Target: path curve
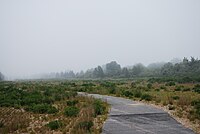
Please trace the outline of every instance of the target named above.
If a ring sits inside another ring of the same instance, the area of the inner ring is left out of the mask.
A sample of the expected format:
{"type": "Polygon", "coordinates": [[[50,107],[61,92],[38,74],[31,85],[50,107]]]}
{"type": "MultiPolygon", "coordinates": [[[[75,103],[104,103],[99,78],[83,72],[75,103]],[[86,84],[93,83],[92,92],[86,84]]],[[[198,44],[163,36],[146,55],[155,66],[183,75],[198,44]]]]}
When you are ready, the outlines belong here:
{"type": "Polygon", "coordinates": [[[193,134],[195,133],[191,130],[185,127],[174,119],[166,112],[162,110],[152,106],[142,103],[122,98],[110,96],[94,94],[91,94],[79,93],[79,95],[83,95],[92,96],[95,98],[98,98],[103,100],[107,102],[111,105],[111,109],[108,118],[104,124],[102,133],[105,134],[193,134]]]}

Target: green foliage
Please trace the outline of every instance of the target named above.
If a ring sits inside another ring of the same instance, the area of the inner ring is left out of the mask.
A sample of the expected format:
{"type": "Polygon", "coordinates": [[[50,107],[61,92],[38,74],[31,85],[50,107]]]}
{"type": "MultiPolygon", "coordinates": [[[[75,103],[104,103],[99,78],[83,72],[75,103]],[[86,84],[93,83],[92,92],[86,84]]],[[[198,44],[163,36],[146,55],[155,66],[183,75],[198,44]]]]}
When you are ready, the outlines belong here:
{"type": "Polygon", "coordinates": [[[100,86],[108,88],[115,88],[116,87],[115,83],[110,82],[108,81],[104,81],[106,82],[102,82],[101,81],[100,86]]]}
{"type": "Polygon", "coordinates": [[[67,103],[68,106],[75,106],[78,102],[78,100],[68,100],[67,103]]]}
{"type": "Polygon", "coordinates": [[[150,83],[148,83],[147,86],[148,89],[151,89],[152,88],[152,84],[150,83]]]}
{"type": "Polygon", "coordinates": [[[76,117],[79,113],[80,110],[78,110],[80,109],[74,106],[70,106],[66,108],[65,109],[64,114],[67,116],[72,117],[76,117]]]}
{"type": "Polygon", "coordinates": [[[80,86],[89,87],[96,86],[92,83],[84,83],[80,86]]]}
{"type": "Polygon", "coordinates": [[[141,97],[142,100],[151,101],[152,100],[152,96],[148,94],[143,94],[141,97]]]}
{"type": "Polygon", "coordinates": [[[133,93],[131,91],[127,90],[124,91],[123,89],[122,94],[122,95],[128,97],[132,97],[133,95],[133,93]]]}
{"type": "Polygon", "coordinates": [[[134,97],[139,98],[142,96],[142,92],[139,90],[135,90],[134,93],[134,97]]]}
{"type": "Polygon", "coordinates": [[[115,94],[116,92],[116,88],[112,87],[114,88],[110,88],[109,90],[109,94],[115,94]]]}
{"type": "Polygon", "coordinates": [[[193,105],[195,109],[194,110],[194,111],[196,118],[200,119],[200,100],[194,100],[196,101],[192,101],[191,105],[192,103],[192,107],[193,105]]]}
{"type": "Polygon", "coordinates": [[[183,92],[190,91],[192,90],[189,88],[183,88],[182,92],[183,90],[183,92]]]}
{"type": "Polygon", "coordinates": [[[162,89],[166,90],[166,87],[164,86],[160,86],[160,89],[162,89]]]}
{"type": "Polygon", "coordinates": [[[42,114],[46,113],[51,114],[59,112],[58,111],[56,108],[48,104],[34,104],[32,105],[27,107],[26,110],[36,113],[42,114]]]}
{"type": "Polygon", "coordinates": [[[173,96],[171,97],[175,100],[177,100],[181,97],[177,96],[173,96]]]}
{"type": "Polygon", "coordinates": [[[134,82],[135,81],[131,82],[131,88],[135,88],[136,87],[136,83],[134,82]]]}
{"type": "Polygon", "coordinates": [[[53,121],[52,121],[45,125],[48,127],[52,130],[55,130],[63,126],[62,122],[57,120],[53,121]]]}
{"type": "Polygon", "coordinates": [[[182,87],[180,86],[176,86],[174,90],[177,91],[182,91],[182,87]]]}
{"type": "Polygon", "coordinates": [[[195,85],[193,89],[194,91],[195,92],[200,93],[200,85],[198,84],[196,85],[195,85]]]}
{"type": "Polygon", "coordinates": [[[95,116],[104,114],[106,110],[106,108],[101,100],[95,100],[93,104],[94,110],[94,112],[95,116]]]}
{"type": "Polygon", "coordinates": [[[82,121],[84,122],[79,122],[78,127],[82,129],[84,129],[90,131],[91,127],[94,125],[92,121],[82,121]]]}
{"type": "Polygon", "coordinates": [[[168,82],[164,85],[169,86],[175,86],[176,85],[175,82],[171,81],[169,82],[168,82]]]}

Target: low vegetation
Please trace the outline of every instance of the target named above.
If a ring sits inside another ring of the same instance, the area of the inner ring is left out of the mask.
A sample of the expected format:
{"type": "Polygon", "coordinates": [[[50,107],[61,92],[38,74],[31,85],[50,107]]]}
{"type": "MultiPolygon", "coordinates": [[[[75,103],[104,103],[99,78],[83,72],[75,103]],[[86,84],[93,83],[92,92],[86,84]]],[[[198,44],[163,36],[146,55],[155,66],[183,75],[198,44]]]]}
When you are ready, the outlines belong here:
{"type": "Polygon", "coordinates": [[[179,118],[187,120],[195,132],[200,132],[200,94],[199,92],[200,86],[198,82],[188,82],[184,83],[174,79],[160,78],[155,78],[127,79],[105,80],[66,80],[54,81],[56,80],[42,81],[0,82],[0,132],[6,133],[10,132],[12,133],[17,132],[21,133],[28,132],[39,133],[55,131],[63,133],[100,133],[101,131],[102,125],[107,116],[108,110],[108,105],[100,100],[82,96],[78,96],[76,92],[82,92],[93,93],[123,97],[138,101],[142,101],[148,103],[152,103],[164,107],[173,115],[179,118]]]}
{"type": "Polygon", "coordinates": [[[5,82],[0,82],[0,133],[50,133],[54,132],[63,133],[100,133],[103,123],[107,117],[108,109],[109,108],[107,103],[90,97],[78,96],[77,91],[74,84],[70,82],[66,81],[36,81],[14,82],[5,82]]]}
{"type": "Polygon", "coordinates": [[[200,102],[199,83],[195,82],[189,82],[184,83],[177,80],[171,79],[172,80],[161,78],[145,78],[141,79],[137,79],[127,80],[123,79],[113,80],[100,80],[92,81],[88,80],[82,81],[76,81],[76,88],[73,88],[79,91],[84,92],[101,94],[106,95],[110,95],[119,97],[123,97],[138,101],[143,101],[147,103],[152,103],[164,108],[167,110],[175,117],[186,120],[187,124],[189,121],[189,125],[195,132],[200,132],[200,102]],[[82,86],[83,83],[89,83],[85,85],[87,86],[82,86]]]}

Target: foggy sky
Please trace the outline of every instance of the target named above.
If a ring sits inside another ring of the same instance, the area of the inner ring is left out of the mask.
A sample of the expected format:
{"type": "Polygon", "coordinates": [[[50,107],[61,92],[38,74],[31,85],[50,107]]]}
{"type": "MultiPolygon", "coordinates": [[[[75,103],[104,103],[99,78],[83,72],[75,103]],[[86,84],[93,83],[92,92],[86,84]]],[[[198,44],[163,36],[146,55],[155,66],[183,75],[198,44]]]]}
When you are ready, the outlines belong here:
{"type": "Polygon", "coordinates": [[[132,65],[140,62],[146,65],[153,62],[164,61],[169,61],[176,57],[180,58],[193,56],[197,58],[200,57],[200,0],[69,0],[0,0],[0,72],[10,77],[14,77],[25,76],[37,73],[42,73],[58,71],[71,70],[79,71],[94,67],[115,60],[123,66],[132,65]]]}

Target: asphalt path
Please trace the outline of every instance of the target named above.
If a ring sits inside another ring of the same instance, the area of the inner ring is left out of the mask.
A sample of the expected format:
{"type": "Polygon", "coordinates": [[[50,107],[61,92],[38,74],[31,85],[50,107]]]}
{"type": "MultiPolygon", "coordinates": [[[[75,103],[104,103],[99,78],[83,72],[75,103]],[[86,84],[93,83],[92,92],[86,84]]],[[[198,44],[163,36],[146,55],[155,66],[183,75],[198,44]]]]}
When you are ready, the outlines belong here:
{"type": "Polygon", "coordinates": [[[103,95],[79,93],[81,95],[93,96],[94,98],[98,98],[109,103],[111,106],[111,110],[110,110],[108,118],[104,124],[102,133],[105,134],[193,134],[195,133],[191,130],[185,127],[174,119],[166,112],[162,110],[152,106],[142,103],[122,98],[103,95]]]}

